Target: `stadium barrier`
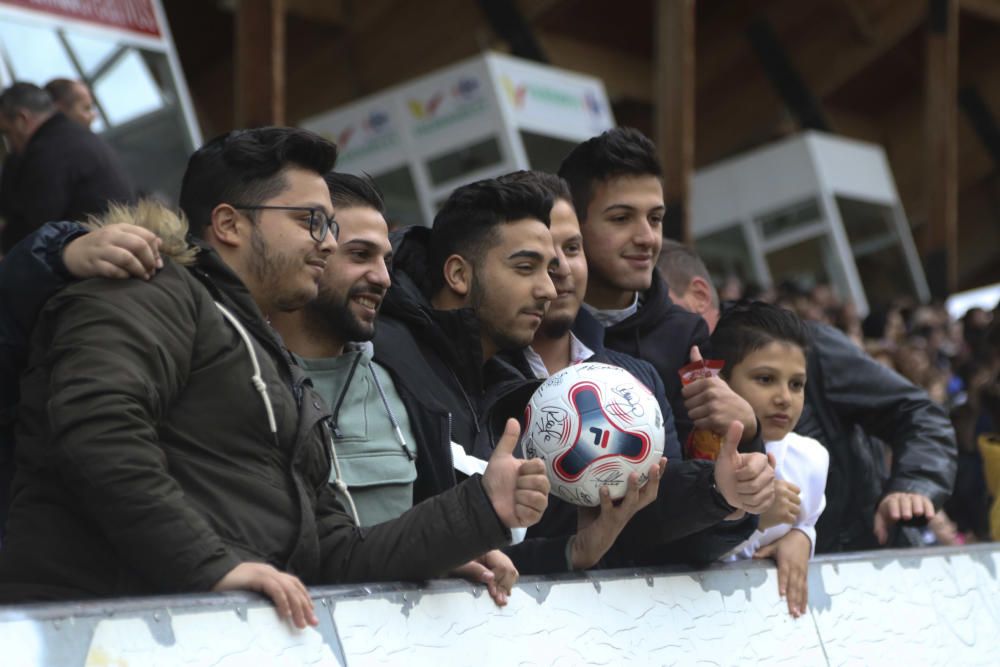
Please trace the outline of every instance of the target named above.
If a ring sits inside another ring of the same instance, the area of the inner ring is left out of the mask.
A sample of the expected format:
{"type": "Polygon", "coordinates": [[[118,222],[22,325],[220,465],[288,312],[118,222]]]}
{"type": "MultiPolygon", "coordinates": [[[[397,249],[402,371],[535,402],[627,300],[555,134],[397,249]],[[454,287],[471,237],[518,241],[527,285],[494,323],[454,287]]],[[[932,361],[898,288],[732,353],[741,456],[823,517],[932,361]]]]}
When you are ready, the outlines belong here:
{"type": "Polygon", "coordinates": [[[424,585],[386,584],[313,588],[320,626],[300,632],[279,621],[273,609],[263,598],[242,594],[138,598],[67,604],[0,607],[0,664],[9,667],[106,667],[308,665],[571,665],[756,664],[837,665],[847,664],[960,665],[997,664],[1000,641],[1000,547],[988,544],[969,547],[870,552],[816,558],[809,571],[809,613],[796,620],[789,617],[785,602],[778,597],[775,568],[767,562],[748,562],[714,566],[706,570],[654,569],[603,571],[589,574],[523,578],[504,609],[495,607],[483,588],[450,579],[424,585]]]}

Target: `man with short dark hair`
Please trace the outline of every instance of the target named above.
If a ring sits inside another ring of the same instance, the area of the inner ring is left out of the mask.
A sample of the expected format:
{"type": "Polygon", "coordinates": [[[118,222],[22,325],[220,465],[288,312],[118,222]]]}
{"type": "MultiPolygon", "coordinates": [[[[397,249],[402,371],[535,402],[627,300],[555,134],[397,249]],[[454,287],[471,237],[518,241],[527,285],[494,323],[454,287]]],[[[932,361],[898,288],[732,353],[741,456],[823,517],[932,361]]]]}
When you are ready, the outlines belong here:
{"type": "Polygon", "coordinates": [[[412,227],[393,233],[394,261],[391,286],[384,301],[375,340],[375,359],[425,383],[428,397],[448,418],[449,439],[471,451],[479,428],[480,404],[490,375],[521,375],[496,358],[497,351],[522,348],[529,344],[555,293],[548,271],[556,260],[548,227],[552,198],[532,185],[500,183],[491,178],[455,189],[435,218],[433,228],[412,227]]]}
{"type": "Polygon", "coordinates": [[[96,113],[93,98],[89,89],[83,82],[65,78],[56,78],[47,83],[44,88],[49,94],[58,110],[66,116],[88,130],[96,118],[96,113]]]}
{"type": "Polygon", "coordinates": [[[361,532],[329,490],[329,414],[266,321],[269,315],[300,308],[312,299],[338,233],[324,176],[334,164],[336,147],[312,133],[284,127],[231,132],[208,143],[191,156],[180,197],[199,242],[189,249],[179,224],[163,225],[172,214],[149,203],[132,212],[134,222],[156,224],[166,252],[192,265],[167,262],[152,280],[88,280],[70,285],[50,300],[39,317],[32,340],[32,363],[23,379],[18,434],[18,468],[7,542],[0,554],[0,600],[9,601],[239,589],[263,591],[298,627],[317,623],[305,585],[379,579],[420,579],[438,575],[510,540],[510,528],[531,525],[545,508],[548,485],[541,461],[517,461],[511,455],[518,433],[513,425],[485,472],[389,521],[361,532]]]}
{"type": "MultiPolygon", "coordinates": [[[[553,197],[535,183],[486,179],[455,189],[435,218],[433,229],[413,227],[395,233],[392,281],[379,319],[375,342],[375,359],[412,385],[422,387],[423,406],[453,446],[455,468],[467,475],[476,468],[478,459],[467,454],[492,455],[507,421],[506,414],[496,426],[485,423],[484,409],[492,405],[492,388],[510,385],[529,392],[537,386],[501,357],[503,352],[519,352],[529,344],[556,294],[550,273],[558,262],[548,227],[553,197]]],[[[526,540],[507,550],[521,571],[536,574],[570,570],[567,534],[550,539],[526,540]]],[[[649,477],[655,482],[640,495],[636,490],[629,502],[640,507],[654,497],[661,468],[653,464],[649,477]]],[[[423,484],[446,484],[455,473],[430,467],[423,484]]]]}
{"type": "Polygon", "coordinates": [[[103,213],[111,202],[126,203],[134,200],[134,192],[124,169],[111,149],[98,137],[58,111],[46,91],[30,83],[17,82],[0,93],[0,130],[6,138],[12,154],[5,161],[0,186],[0,216],[6,221],[0,239],[0,252],[6,252],[23,237],[47,222],[65,220],[84,220],[90,215],[103,213]]]}
{"type": "MultiPolygon", "coordinates": [[[[563,161],[558,174],[568,182],[581,229],[589,272],[585,308],[605,326],[605,346],[650,362],[660,375],[674,414],[681,443],[686,442],[694,428],[725,434],[734,420],[743,424],[743,451],[762,451],[763,447],[757,435],[758,423],[748,403],[737,395],[719,378],[702,378],[682,388],[678,371],[694,358],[694,347],[708,353],[708,331],[704,321],[673,303],[655,266],[662,244],[662,222],[665,212],[661,171],[654,144],[638,130],[617,127],[577,145],[563,161]]],[[[773,473],[760,467],[759,461],[753,464],[753,471],[773,480],[773,473]]]]}
{"type": "MultiPolygon", "coordinates": [[[[343,505],[351,510],[360,526],[370,526],[397,517],[418,502],[457,485],[448,435],[440,412],[426,400],[422,379],[401,375],[373,359],[376,317],[390,282],[392,254],[382,195],[371,178],[333,172],[325,175],[341,232],[337,250],[331,255],[319,284],[319,296],[300,310],[272,316],[271,321],[331,411],[333,471],[330,481],[343,505]]],[[[494,550],[454,572],[477,582],[486,583],[495,602],[504,605],[518,574],[504,554],[494,550]]]]}

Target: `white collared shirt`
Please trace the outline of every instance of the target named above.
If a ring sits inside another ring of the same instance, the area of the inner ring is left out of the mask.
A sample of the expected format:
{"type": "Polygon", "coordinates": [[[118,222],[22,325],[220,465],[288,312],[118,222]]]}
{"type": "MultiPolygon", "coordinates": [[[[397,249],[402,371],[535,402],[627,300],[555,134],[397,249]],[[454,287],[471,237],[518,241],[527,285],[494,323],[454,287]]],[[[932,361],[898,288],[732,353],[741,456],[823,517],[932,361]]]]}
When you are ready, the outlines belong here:
{"type": "MultiPolygon", "coordinates": [[[[570,331],[570,365],[578,364],[594,356],[594,352],[585,345],[570,331]]],[[[534,376],[539,379],[546,379],[550,375],[544,362],[540,356],[530,346],[524,349],[524,355],[534,376]]]]}
{"type": "Polygon", "coordinates": [[[599,310],[585,303],[582,306],[601,323],[606,328],[610,327],[623,321],[637,312],[639,303],[639,292],[637,291],[632,303],[624,309],[612,310],[599,310]]]}

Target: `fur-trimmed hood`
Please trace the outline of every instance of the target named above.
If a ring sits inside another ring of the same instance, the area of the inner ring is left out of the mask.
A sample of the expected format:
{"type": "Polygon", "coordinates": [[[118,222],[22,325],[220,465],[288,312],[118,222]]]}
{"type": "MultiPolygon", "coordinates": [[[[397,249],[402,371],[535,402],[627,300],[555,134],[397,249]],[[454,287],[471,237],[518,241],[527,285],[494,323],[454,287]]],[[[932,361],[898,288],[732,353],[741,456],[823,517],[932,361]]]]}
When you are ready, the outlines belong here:
{"type": "Polygon", "coordinates": [[[160,253],[177,263],[186,266],[193,265],[200,248],[187,240],[189,226],[186,217],[155,201],[147,199],[131,206],[112,204],[106,212],[98,216],[91,216],[85,226],[92,228],[104,227],[115,224],[132,224],[151,231],[161,239],[160,253]]]}

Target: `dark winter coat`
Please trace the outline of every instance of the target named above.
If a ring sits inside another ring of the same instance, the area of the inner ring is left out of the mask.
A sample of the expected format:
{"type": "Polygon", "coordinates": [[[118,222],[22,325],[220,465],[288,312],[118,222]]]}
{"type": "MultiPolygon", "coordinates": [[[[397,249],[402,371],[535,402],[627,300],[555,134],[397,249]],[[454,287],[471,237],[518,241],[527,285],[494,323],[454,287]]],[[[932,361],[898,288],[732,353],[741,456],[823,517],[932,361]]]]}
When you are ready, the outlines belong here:
{"type": "Polygon", "coordinates": [[[939,508],[951,495],[957,468],[957,451],[954,432],[947,414],[929,398],[926,392],[895,372],[874,361],[837,329],[820,323],[807,322],[812,337],[808,360],[805,406],[795,431],[820,441],[829,451],[830,463],[826,492],[827,505],[817,524],[817,553],[877,547],[873,533],[874,509],[884,494],[896,491],[924,494],[939,508]],[[891,447],[893,458],[891,473],[885,471],[882,448],[868,437],[877,437],[891,447]]]}
{"type": "Polygon", "coordinates": [[[153,280],[89,280],[68,286],[45,305],[32,336],[31,363],[23,378],[18,430],[18,466],[7,540],[0,554],[0,602],[206,591],[241,561],[267,562],[314,585],[349,581],[415,579],[437,576],[509,540],[509,532],[498,520],[477,476],[390,521],[366,530],[356,528],[329,488],[328,414],[261,315],[245,287],[213,251],[205,249],[191,270],[169,261],[153,280]],[[254,389],[251,350],[258,361],[277,430],[272,434],[264,398],[254,389]],[[245,340],[214,303],[222,303],[246,329],[245,340]]]}
{"type": "Polygon", "coordinates": [[[57,112],[37,129],[22,153],[5,161],[0,187],[0,216],[7,222],[0,238],[0,249],[7,252],[21,239],[47,222],[65,220],[83,221],[90,215],[104,212],[110,202],[129,203],[134,200],[135,193],[124,168],[112,149],[97,135],[57,112]]]}

